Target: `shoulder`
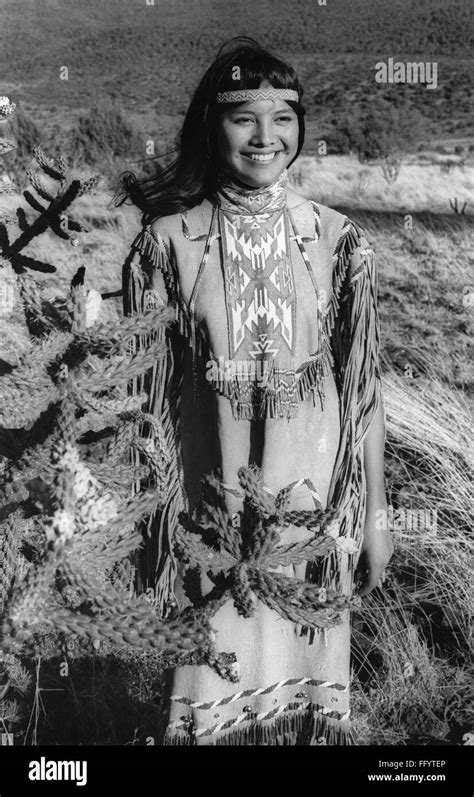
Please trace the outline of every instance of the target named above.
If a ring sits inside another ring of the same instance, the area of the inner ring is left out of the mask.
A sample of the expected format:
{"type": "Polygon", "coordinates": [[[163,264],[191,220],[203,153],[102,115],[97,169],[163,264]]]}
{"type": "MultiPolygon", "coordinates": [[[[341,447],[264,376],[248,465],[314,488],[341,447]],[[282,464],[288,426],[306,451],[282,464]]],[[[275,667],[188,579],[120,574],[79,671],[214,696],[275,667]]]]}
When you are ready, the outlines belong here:
{"type": "Polygon", "coordinates": [[[336,245],[349,220],[344,214],[319,202],[305,198],[292,189],[288,189],[287,194],[288,207],[299,231],[305,237],[311,237],[311,229],[314,235],[315,224],[318,239],[322,242],[326,242],[329,247],[336,245]]]}
{"type": "Polygon", "coordinates": [[[193,208],[158,218],[153,221],[147,226],[152,235],[166,242],[188,240],[199,240],[207,234],[212,216],[212,212],[213,204],[205,198],[201,203],[197,204],[193,208]]]}
{"type": "Polygon", "coordinates": [[[331,258],[336,274],[347,273],[350,285],[361,273],[366,272],[369,279],[375,280],[376,268],[373,247],[367,232],[361,224],[345,214],[340,212],[321,203],[306,199],[293,190],[288,190],[288,206],[296,227],[303,240],[311,241],[315,231],[318,245],[328,258],[331,258]]]}
{"type": "Polygon", "coordinates": [[[146,224],[145,230],[149,232],[152,236],[159,240],[163,240],[167,242],[175,235],[177,230],[179,227],[181,213],[175,213],[166,216],[162,216],[155,219],[147,225],[146,224]]]}

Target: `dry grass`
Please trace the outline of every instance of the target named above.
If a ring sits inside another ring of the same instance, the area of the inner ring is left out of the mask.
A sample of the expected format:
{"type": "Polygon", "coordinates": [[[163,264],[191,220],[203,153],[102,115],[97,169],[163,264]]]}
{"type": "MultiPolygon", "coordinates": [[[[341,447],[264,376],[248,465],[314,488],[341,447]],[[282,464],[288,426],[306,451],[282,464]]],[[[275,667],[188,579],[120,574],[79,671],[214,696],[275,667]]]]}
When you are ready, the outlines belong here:
{"type": "Polygon", "coordinates": [[[398,178],[394,183],[387,182],[382,173],[381,162],[360,163],[356,156],[340,155],[330,155],[323,157],[301,157],[292,168],[291,175],[295,189],[307,197],[332,207],[343,206],[355,209],[409,213],[424,211],[435,213],[450,213],[449,199],[457,196],[462,203],[467,200],[466,213],[474,214],[474,167],[472,159],[463,166],[454,166],[449,172],[443,171],[440,165],[421,162],[413,157],[402,162],[398,178]]]}
{"type": "Polygon", "coordinates": [[[469,537],[472,520],[471,497],[472,471],[472,446],[470,442],[470,415],[467,404],[455,389],[439,381],[425,380],[417,385],[391,370],[384,379],[387,426],[387,458],[391,503],[397,509],[427,512],[431,522],[424,527],[412,528],[401,518],[393,530],[396,551],[382,592],[370,595],[354,626],[355,680],[355,721],[363,740],[371,744],[398,744],[425,738],[460,740],[462,733],[469,729],[469,676],[467,668],[472,610],[471,579],[472,542],[469,537]]]}

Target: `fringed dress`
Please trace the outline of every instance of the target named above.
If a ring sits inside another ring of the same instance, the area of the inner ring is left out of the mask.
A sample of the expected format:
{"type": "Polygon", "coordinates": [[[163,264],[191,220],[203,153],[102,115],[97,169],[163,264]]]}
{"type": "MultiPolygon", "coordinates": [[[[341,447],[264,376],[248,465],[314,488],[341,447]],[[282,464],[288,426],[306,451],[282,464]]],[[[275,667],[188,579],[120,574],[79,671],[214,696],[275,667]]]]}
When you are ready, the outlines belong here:
{"type": "MultiPolygon", "coordinates": [[[[365,512],[364,438],[381,400],[376,275],[373,252],[359,225],[326,206],[303,200],[288,189],[286,172],[267,189],[246,190],[223,184],[218,193],[191,210],[161,218],[143,228],[134,241],[124,269],[125,310],[128,315],[166,304],[175,310],[175,321],[161,334],[168,344],[169,356],[133,387],[148,394],[148,411],[161,421],[172,455],[169,462],[167,499],[162,511],[148,521],[147,554],[141,561],[141,589],[152,589],[159,609],[164,612],[172,596],[180,601],[182,593],[173,550],[173,535],[180,511],[195,512],[199,505],[202,477],[219,467],[227,488],[227,508],[233,515],[242,509],[237,473],[242,465],[258,465],[265,484],[274,494],[296,480],[290,509],[313,510],[315,493],[323,506],[340,509],[336,549],[319,564],[281,566],[282,573],[351,595],[365,512]]],[[[179,665],[172,673],[165,744],[309,745],[355,743],[350,724],[350,616],[346,609],[338,626],[322,630],[309,629],[289,621],[258,600],[253,617],[242,617],[230,597],[212,618],[217,650],[236,654],[240,678],[237,684],[223,679],[208,665],[179,665]]],[[[289,525],[281,535],[281,545],[311,537],[308,529],[289,525]]]]}

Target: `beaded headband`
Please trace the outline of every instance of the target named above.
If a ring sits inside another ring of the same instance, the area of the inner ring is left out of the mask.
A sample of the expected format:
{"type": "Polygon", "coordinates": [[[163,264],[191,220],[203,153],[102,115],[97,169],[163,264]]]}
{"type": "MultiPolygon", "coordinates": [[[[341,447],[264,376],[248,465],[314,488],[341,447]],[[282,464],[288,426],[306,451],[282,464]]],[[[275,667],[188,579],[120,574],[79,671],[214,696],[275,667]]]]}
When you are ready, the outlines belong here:
{"type": "Polygon", "coordinates": [[[252,101],[263,100],[273,100],[278,99],[299,102],[299,96],[297,90],[285,89],[271,88],[246,89],[222,92],[217,94],[216,99],[217,103],[228,103],[252,101]]]}

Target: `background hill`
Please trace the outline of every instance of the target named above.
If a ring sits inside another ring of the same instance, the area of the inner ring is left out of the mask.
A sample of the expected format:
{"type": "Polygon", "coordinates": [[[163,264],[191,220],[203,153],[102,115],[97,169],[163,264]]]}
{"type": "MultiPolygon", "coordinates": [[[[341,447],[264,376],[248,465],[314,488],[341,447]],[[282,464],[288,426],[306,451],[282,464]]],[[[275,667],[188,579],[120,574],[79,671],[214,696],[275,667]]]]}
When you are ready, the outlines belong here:
{"type": "Polygon", "coordinates": [[[0,11],[0,57],[1,91],[24,105],[47,134],[57,121],[61,128],[73,128],[80,113],[107,97],[116,100],[126,113],[147,135],[154,135],[167,145],[174,137],[200,73],[207,67],[219,46],[229,37],[241,34],[250,35],[294,64],[305,88],[309,122],[306,152],[311,153],[316,139],[329,133],[343,111],[353,111],[376,99],[417,108],[422,117],[419,132],[420,140],[447,137],[465,138],[473,133],[472,80],[469,60],[472,49],[472,4],[467,0],[392,0],[389,4],[375,0],[327,0],[327,6],[319,6],[317,0],[258,0],[156,0],[153,6],[141,0],[3,0],[0,11]],[[388,59],[438,61],[439,88],[429,91],[422,85],[378,85],[373,78],[376,61],[388,59]],[[59,68],[65,64],[69,69],[69,80],[59,80],[59,68]]]}

